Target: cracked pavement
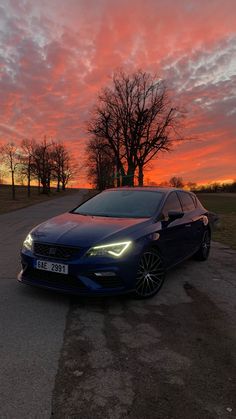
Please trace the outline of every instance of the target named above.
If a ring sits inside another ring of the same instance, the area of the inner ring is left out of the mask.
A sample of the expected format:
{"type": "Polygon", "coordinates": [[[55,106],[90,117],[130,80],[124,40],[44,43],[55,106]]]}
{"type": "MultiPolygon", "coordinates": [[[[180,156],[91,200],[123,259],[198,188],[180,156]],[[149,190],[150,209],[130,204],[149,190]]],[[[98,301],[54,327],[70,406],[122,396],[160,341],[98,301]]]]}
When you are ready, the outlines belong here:
{"type": "Polygon", "coordinates": [[[18,284],[16,278],[19,268],[19,248],[26,234],[33,226],[50,217],[73,208],[87,192],[83,190],[77,194],[43,203],[0,216],[0,280],[1,291],[0,296],[0,369],[1,373],[0,388],[0,418],[32,418],[81,419],[106,418],[117,419],[122,418],[199,419],[236,418],[236,321],[236,252],[221,244],[214,242],[209,260],[205,262],[187,261],[170,272],[160,294],[149,300],[144,301],[135,300],[128,296],[105,298],[83,298],[66,296],[18,284]]]}

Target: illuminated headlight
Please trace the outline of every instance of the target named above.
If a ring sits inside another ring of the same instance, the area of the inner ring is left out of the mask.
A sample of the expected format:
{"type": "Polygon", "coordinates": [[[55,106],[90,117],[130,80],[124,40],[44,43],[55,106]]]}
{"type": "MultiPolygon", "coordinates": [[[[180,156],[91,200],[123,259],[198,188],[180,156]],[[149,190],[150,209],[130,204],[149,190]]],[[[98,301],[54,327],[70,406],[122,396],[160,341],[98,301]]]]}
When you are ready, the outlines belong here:
{"type": "Polygon", "coordinates": [[[105,245],[96,246],[89,249],[87,253],[88,256],[106,256],[119,257],[123,255],[131,245],[131,241],[125,241],[127,242],[122,242],[105,245]]]}
{"type": "Polygon", "coordinates": [[[31,235],[32,234],[28,234],[26,238],[23,243],[23,247],[27,249],[28,250],[32,250],[33,244],[33,239],[31,235]]]}

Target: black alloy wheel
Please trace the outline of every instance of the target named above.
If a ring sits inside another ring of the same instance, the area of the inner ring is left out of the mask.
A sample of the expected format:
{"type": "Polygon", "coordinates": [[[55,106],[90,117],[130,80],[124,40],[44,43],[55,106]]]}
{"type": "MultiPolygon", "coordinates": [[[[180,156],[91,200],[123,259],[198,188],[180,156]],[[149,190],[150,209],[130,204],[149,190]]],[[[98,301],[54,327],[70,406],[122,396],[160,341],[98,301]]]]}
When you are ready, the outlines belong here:
{"type": "Polygon", "coordinates": [[[203,261],[207,260],[210,252],[211,241],[211,237],[209,229],[206,229],[204,233],[201,245],[198,251],[194,254],[195,259],[200,260],[198,261],[203,261]]]}
{"type": "Polygon", "coordinates": [[[163,284],[165,277],[165,271],[161,257],[156,249],[147,249],[142,255],[140,259],[136,277],[135,296],[137,298],[143,299],[151,297],[155,295],[160,289],[163,284]]]}

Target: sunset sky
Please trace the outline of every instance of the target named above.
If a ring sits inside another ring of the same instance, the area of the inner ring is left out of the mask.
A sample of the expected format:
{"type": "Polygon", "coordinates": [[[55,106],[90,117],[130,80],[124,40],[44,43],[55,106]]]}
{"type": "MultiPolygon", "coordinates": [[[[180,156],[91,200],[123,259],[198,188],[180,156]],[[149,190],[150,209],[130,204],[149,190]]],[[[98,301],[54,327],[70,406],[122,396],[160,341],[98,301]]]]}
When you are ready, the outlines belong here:
{"type": "MultiPolygon", "coordinates": [[[[186,135],[196,138],[180,145],[171,153],[162,155],[152,163],[145,177],[156,182],[168,180],[173,175],[180,175],[187,181],[206,182],[236,179],[236,0],[230,0],[49,0],[2,0],[0,7],[0,143],[11,140],[18,142],[24,137],[40,139],[45,134],[64,141],[81,162],[84,158],[84,146],[86,142],[85,124],[100,88],[111,82],[112,72],[120,67],[127,71],[139,69],[157,74],[165,80],[174,93],[175,101],[186,109],[186,135]]],[[[80,186],[86,185],[86,177],[84,172],[79,181],[80,186]]]]}

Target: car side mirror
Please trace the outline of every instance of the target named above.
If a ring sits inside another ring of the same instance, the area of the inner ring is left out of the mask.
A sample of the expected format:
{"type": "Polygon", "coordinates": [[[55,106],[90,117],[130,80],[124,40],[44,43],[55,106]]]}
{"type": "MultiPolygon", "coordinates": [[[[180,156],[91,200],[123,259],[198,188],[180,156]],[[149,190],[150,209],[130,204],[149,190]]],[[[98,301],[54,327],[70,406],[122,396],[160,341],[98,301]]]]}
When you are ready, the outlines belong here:
{"type": "Polygon", "coordinates": [[[180,211],[169,211],[168,214],[168,218],[170,222],[174,221],[174,220],[182,218],[184,215],[184,213],[180,211]]]}

